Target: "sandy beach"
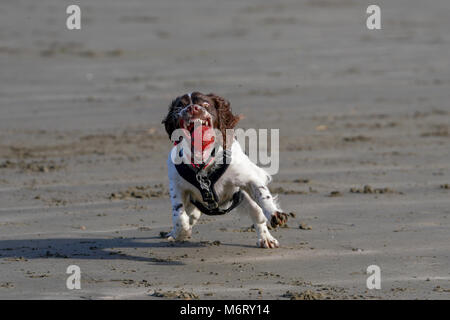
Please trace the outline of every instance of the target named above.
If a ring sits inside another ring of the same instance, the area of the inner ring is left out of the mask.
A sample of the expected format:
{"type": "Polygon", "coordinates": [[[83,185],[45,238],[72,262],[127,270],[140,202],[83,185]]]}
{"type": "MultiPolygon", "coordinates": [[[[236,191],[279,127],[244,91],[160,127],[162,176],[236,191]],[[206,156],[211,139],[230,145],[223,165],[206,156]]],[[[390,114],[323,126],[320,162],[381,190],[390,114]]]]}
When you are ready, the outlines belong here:
{"type": "Polygon", "coordinates": [[[206,1],[182,0],[77,1],[82,11],[82,30],[66,29],[66,8],[71,2],[52,0],[32,1],[2,0],[0,10],[0,299],[450,299],[450,280],[450,1],[380,0],[382,30],[366,29],[366,9],[372,2],[354,0],[206,1]],[[281,243],[280,249],[258,249],[248,213],[234,211],[222,217],[202,216],[189,242],[171,244],[159,235],[170,230],[172,224],[166,161],[171,144],[161,122],[173,97],[196,90],[207,93],[214,92],[230,100],[234,112],[245,115],[239,126],[244,129],[280,129],[280,168],[269,187],[278,194],[283,211],[294,213],[287,226],[271,232],[281,243]],[[81,290],[70,290],[66,287],[67,267],[76,264],[81,270],[81,290]],[[381,269],[381,289],[367,289],[367,269],[372,264],[381,269]]]}

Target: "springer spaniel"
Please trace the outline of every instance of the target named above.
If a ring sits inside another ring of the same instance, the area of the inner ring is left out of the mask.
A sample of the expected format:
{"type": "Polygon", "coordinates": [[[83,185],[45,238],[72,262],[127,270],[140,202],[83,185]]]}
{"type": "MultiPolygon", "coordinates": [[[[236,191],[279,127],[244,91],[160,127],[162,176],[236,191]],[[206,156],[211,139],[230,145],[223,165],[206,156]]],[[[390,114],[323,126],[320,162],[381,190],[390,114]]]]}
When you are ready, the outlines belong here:
{"type": "Polygon", "coordinates": [[[232,113],[229,102],[223,98],[214,94],[203,94],[199,92],[194,92],[177,97],[170,105],[168,114],[162,122],[170,138],[175,144],[170,153],[167,161],[170,184],[170,194],[172,210],[173,229],[167,235],[168,240],[182,241],[190,238],[193,227],[200,217],[202,212],[210,215],[217,215],[227,213],[243,201],[249,212],[257,233],[257,246],[263,248],[279,248],[279,243],[270,233],[267,226],[268,221],[273,228],[283,225],[287,222],[288,215],[282,212],[278,206],[276,200],[271,194],[267,186],[271,179],[270,175],[251,161],[241,148],[233,133],[233,129],[241,118],[232,113]]]}

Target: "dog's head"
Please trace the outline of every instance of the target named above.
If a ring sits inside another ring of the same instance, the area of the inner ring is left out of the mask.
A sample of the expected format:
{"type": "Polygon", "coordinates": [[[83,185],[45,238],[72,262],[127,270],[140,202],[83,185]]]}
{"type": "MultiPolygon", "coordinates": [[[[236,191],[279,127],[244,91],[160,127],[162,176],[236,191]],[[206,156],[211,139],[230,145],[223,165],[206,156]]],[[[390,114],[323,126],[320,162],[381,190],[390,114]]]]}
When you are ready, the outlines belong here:
{"type": "Polygon", "coordinates": [[[241,118],[241,116],[237,116],[232,113],[229,101],[215,94],[203,94],[199,92],[195,92],[180,96],[173,100],[169,107],[169,111],[163,122],[170,139],[173,132],[177,129],[186,129],[193,137],[193,130],[201,126],[203,129],[210,130],[208,129],[219,130],[223,138],[223,142],[222,146],[225,148],[231,146],[231,143],[225,139],[227,129],[233,129],[241,118]]]}

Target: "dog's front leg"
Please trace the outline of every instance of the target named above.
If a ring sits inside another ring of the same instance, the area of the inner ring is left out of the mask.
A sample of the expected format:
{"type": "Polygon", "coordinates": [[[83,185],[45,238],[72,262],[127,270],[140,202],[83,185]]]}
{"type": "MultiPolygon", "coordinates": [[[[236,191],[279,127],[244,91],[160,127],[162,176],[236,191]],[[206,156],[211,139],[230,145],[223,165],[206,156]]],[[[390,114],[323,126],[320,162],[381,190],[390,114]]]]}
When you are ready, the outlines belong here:
{"type": "Polygon", "coordinates": [[[265,216],[273,228],[286,224],[288,219],[288,215],[281,210],[278,206],[267,185],[259,181],[250,181],[247,188],[248,192],[252,198],[261,208],[265,216]]]}
{"type": "Polygon", "coordinates": [[[267,220],[262,210],[258,204],[250,197],[246,191],[242,191],[244,195],[246,201],[245,202],[248,206],[250,216],[254,224],[258,239],[257,242],[257,246],[263,248],[278,248],[279,244],[278,240],[273,237],[270,233],[267,226],[267,220]]]}
{"type": "Polygon", "coordinates": [[[172,206],[172,216],[173,228],[169,234],[167,235],[167,239],[171,241],[182,241],[188,239],[191,235],[192,229],[189,222],[189,218],[186,212],[186,200],[180,191],[176,186],[171,184],[169,193],[170,193],[171,202],[172,206]]]}

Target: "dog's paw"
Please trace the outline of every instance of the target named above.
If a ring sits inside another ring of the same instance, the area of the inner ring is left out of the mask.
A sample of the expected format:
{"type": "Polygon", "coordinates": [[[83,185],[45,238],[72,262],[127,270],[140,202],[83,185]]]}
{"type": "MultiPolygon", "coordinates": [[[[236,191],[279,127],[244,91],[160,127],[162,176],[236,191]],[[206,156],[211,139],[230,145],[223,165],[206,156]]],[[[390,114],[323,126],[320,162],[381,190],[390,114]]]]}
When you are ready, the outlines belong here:
{"type": "Polygon", "coordinates": [[[168,232],[162,231],[160,233],[160,237],[169,241],[175,241],[175,239],[174,230],[170,231],[172,232],[168,232]]]}
{"type": "Polygon", "coordinates": [[[272,216],[271,219],[271,227],[275,228],[279,226],[282,226],[286,224],[288,220],[288,214],[281,212],[276,211],[272,216]]]}
{"type": "Polygon", "coordinates": [[[277,248],[279,247],[279,243],[278,240],[272,237],[266,237],[258,240],[257,245],[260,248],[277,248]]]}
{"type": "Polygon", "coordinates": [[[160,238],[165,239],[169,241],[174,241],[173,231],[169,232],[161,231],[160,234],[160,238]]]}
{"type": "Polygon", "coordinates": [[[184,241],[192,237],[191,236],[192,231],[190,230],[181,229],[179,230],[173,230],[165,235],[165,238],[169,241],[184,241]]]}

